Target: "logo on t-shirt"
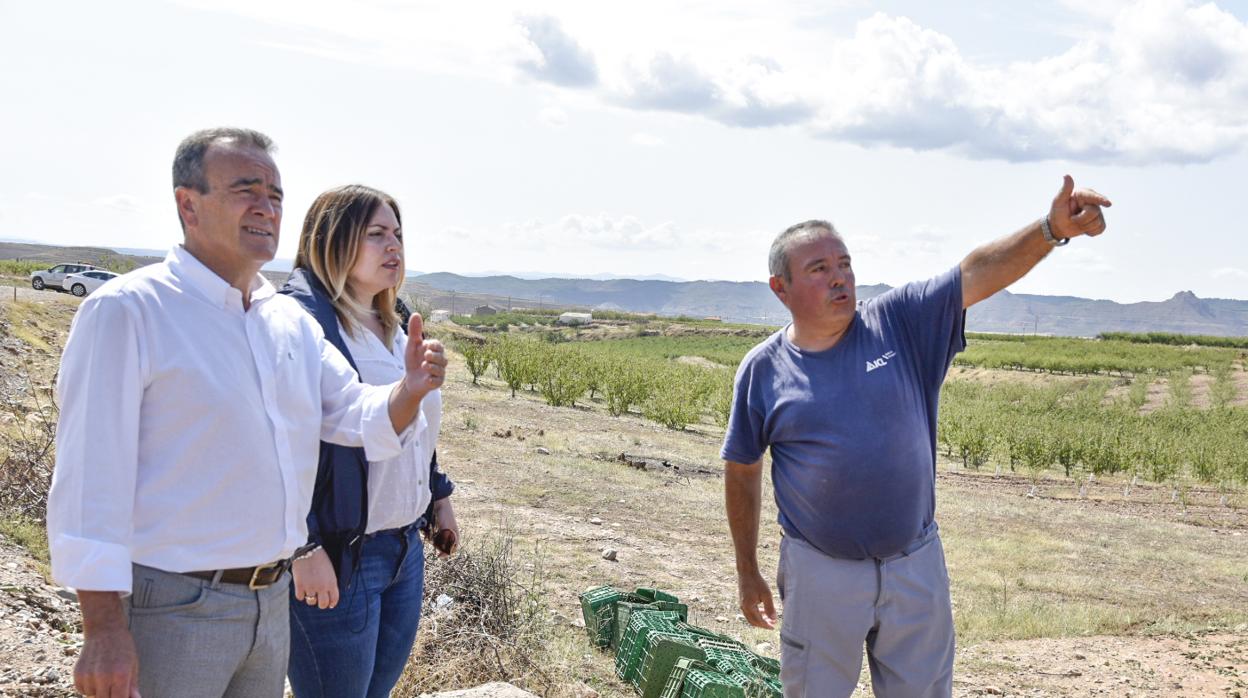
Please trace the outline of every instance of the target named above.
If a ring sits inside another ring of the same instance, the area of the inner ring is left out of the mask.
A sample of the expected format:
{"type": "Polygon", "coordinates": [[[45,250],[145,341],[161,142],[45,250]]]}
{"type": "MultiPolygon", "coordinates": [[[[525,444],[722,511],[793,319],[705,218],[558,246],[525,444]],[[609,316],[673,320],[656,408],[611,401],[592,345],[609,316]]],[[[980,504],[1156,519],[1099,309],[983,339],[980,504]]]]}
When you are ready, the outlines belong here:
{"type": "Polygon", "coordinates": [[[885,366],[888,364],[888,360],[896,356],[895,352],[890,350],[885,352],[883,355],[875,360],[866,362],[866,372],[870,372],[874,370],[885,366]]]}

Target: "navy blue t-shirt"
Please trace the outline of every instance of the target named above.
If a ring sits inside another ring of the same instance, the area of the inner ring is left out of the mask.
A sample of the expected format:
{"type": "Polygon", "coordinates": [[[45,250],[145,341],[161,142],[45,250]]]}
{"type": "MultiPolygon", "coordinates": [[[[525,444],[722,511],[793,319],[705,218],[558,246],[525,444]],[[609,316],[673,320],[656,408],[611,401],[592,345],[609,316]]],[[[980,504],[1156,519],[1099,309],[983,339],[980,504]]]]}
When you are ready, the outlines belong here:
{"type": "Polygon", "coordinates": [[[862,304],[844,337],[832,348],[817,352],[804,351],[791,343],[784,328],[753,348],[742,361],[736,376],[734,400],[721,457],[734,463],[755,463],[769,446],[779,521],[784,530],[833,557],[857,559],[894,555],[919,536],[934,518],[936,426],[940,386],[956,353],[965,348],[960,267],[956,267],[938,277],[897,287],[862,304]]]}

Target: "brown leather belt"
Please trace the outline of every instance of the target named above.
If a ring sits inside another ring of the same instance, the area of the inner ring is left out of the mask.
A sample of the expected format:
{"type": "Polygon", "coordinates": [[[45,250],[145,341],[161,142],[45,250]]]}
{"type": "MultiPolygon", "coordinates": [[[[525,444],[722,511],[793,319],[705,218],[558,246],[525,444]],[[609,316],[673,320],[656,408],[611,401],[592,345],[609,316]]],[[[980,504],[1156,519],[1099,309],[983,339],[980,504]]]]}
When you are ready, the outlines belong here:
{"type": "Polygon", "coordinates": [[[278,582],[290,566],[290,560],[280,560],[275,562],[253,567],[210,571],[198,571],[182,573],[188,576],[211,581],[216,579],[217,574],[221,573],[220,582],[235,584],[245,584],[252,590],[264,589],[278,582]]]}
{"type": "Polygon", "coordinates": [[[292,562],[319,548],[319,544],[311,543],[298,548],[291,557],[266,564],[253,567],[219,570],[186,572],[182,574],[196,578],[212,581],[217,578],[217,573],[221,574],[220,581],[224,583],[237,584],[246,584],[252,590],[264,589],[278,582],[281,578],[291,567],[292,562]]]}

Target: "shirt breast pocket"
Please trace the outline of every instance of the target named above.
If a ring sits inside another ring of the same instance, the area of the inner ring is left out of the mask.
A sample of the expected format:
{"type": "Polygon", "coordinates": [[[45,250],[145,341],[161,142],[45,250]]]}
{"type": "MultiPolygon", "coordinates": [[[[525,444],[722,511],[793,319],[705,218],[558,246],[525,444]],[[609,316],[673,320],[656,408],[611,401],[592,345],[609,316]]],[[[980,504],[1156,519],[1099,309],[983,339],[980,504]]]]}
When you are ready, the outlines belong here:
{"type": "Polygon", "coordinates": [[[278,394],[283,404],[293,406],[298,405],[300,409],[320,411],[320,356],[319,347],[304,346],[308,339],[300,336],[281,337],[275,347],[274,368],[278,394]]]}

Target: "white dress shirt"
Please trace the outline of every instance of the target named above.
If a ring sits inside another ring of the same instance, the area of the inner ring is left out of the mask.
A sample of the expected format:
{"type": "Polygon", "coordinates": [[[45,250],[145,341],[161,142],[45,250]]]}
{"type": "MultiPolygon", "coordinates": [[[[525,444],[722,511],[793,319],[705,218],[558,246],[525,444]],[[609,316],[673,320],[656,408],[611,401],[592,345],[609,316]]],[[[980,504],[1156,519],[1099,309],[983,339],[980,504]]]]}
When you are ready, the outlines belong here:
{"type": "MultiPolygon", "coordinates": [[[[367,533],[406,526],[423,515],[432,498],[429,468],[440,429],[442,403],[440,389],[429,393],[422,401],[420,410],[428,425],[419,440],[410,440],[398,456],[380,461],[370,460],[368,475],[368,518],[367,533]]],[[[340,324],[340,332],[359,371],[360,380],[372,386],[392,383],[402,378],[405,372],[404,355],[407,339],[403,332],[397,332],[392,350],[387,349],[381,340],[369,330],[361,328],[357,338],[340,324]]]]}
{"type": "Polygon", "coordinates": [[[47,520],[54,578],[61,584],[86,590],[131,592],[132,562],[174,572],[249,567],[289,556],[307,540],[306,524],[317,467],[320,440],[364,448],[370,460],[397,455],[426,426],[423,416],[399,438],[388,415],[389,387],[363,386],[342,354],[325,340],[320,326],[297,304],[258,275],[252,287],[250,308],[243,310],[242,294],[179,246],[164,260],[106,283],[79,306],[64,351],[56,389],[62,409],[57,434],[56,467],[49,496],[47,520]]]}

